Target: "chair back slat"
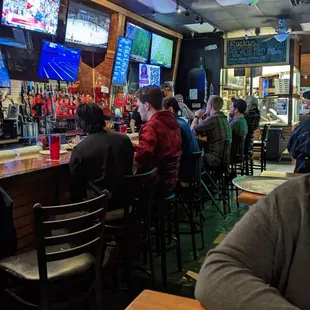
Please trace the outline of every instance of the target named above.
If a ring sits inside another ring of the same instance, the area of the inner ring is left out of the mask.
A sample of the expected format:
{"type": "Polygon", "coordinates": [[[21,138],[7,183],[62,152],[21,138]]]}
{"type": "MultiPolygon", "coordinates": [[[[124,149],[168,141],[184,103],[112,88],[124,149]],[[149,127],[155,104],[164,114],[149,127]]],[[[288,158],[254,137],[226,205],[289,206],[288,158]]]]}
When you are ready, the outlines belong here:
{"type": "Polygon", "coordinates": [[[265,124],[263,128],[262,134],[261,136],[261,140],[264,144],[265,141],[266,143],[268,139],[269,127],[270,129],[270,124],[265,124]]]}
{"type": "Polygon", "coordinates": [[[105,219],[108,202],[109,191],[105,190],[101,195],[96,198],[78,203],[68,205],[56,206],[51,206],[45,207],[39,204],[34,205],[35,232],[40,284],[42,290],[47,290],[47,283],[48,279],[47,270],[47,262],[71,258],[84,253],[89,253],[95,256],[95,269],[100,273],[100,268],[103,258],[104,243],[103,238],[105,219]],[[61,231],[57,231],[57,235],[53,235],[53,230],[61,229],[61,231]],[[76,215],[76,212],[80,212],[82,214],[76,215]],[[61,216],[61,219],[57,219],[61,216]]]}
{"type": "Polygon", "coordinates": [[[56,252],[46,253],[46,262],[57,261],[69,258],[80,255],[81,254],[89,252],[92,252],[92,249],[96,248],[98,245],[100,241],[100,237],[98,236],[97,238],[90,240],[90,241],[79,246],[73,247],[69,249],[58,251],[56,252]]]}
{"type": "Polygon", "coordinates": [[[201,179],[202,159],[202,152],[194,152],[194,153],[187,155],[185,159],[184,158],[184,162],[188,163],[189,167],[187,168],[189,169],[186,182],[192,185],[199,184],[201,183],[201,179]]]}
{"type": "Polygon", "coordinates": [[[238,163],[243,163],[244,161],[244,151],[245,137],[239,136],[235,136],[232,141],[230,159],[231,157],[231,164],[238,163]]]}
{"type": "Polygon", "coordinates": [[[75,243],[83,239],[84,238],[88,238],[92,236],[98,236],[98,234],[101,228],[101,222],[98,222],[91,227],[75,232],[66,234],[53,236],[45,237],[45,243],[47,246],[51,246],[68,243],[75,243]]]}
{"type": "Polygon", "coordinates": [[[65,228],[72,229],[75,227],[78,227],[82,225],[91,225],[96,219],[104,216],[105,208],[101,208],[97,210],[89,213],[80,214],[71,218],[62,219],[58,220],[52,220],[44,221],[42,222],[44,229],[49,231],[52,230],[61,229],[65,228]]]}

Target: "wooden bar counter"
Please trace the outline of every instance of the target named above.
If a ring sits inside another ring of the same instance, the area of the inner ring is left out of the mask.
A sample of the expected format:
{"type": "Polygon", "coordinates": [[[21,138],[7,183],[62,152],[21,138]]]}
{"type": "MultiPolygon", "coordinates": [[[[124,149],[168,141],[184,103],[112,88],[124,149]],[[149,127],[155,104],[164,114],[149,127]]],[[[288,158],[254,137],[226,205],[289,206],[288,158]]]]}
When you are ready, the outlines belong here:
{"type": "Polygon", "coordinates": [[[4,161],[0,162],[0,185],[8,194],[12,198],[14,203],[13,210],[13,214],[15,225],[17,231],[18,247],[18,252],[23,252],[34,248],[34,240],[33,213],[32,209],[35,203],[41,203],[44,205],[50,205],[69,202],[69,169],[68,165],[71,154],[69,150],[67,153],[60,156],[60,161],[50,161],[49,156],[36,154],[25,157],[18,157],[14,160],[4,161]]]}

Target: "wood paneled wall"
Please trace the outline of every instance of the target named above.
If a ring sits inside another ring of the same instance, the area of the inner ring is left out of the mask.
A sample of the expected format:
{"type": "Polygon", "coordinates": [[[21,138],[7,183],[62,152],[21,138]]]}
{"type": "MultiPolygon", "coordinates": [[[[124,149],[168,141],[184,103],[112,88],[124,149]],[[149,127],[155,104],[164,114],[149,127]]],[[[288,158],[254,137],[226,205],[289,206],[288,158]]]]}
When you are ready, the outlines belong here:
{"type": "Polygon", "coordinates": [[[301,74],[304,75],[309,75],[310,77],[310,54],[302,54],[301,57],[301,74]]]}

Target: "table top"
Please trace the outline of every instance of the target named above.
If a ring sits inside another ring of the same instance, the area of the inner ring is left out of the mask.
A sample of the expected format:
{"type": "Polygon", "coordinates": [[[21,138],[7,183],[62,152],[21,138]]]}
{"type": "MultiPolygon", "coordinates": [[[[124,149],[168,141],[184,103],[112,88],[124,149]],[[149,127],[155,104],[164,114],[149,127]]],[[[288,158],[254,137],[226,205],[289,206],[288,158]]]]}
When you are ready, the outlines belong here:
{"type": "Polygon", "coordinates": [[[13,160],[9,160],[5,162],[0,163],[0,179],[1,179],[27,173],[59,166],[66,164],[68,164],[70,159],[71,153],[69,150],[66,154],[60,155],[60,161],[51,161],[49,155],[42,155],[38,153],[23,157],[17,157],[13,160]]]}
{"type": "MultiPolygon", "coordinates": [[[[238,197],[238,199],[239,203],[243,203],[248,205],[252,205],[265,196],[265,195],[258,194],[252,193],[245,191],[243,191],[238,197]]],[[[274,171],[265,171],[261,173],[260,176],[278,177],[282,177],[291,178],[300,176],[303,174],[295,173],[280,172],[274,171]]]]}
{"type": "Polygon", "coordinates": [[[178,310],[176,309],[185,310],[202,310],[204,309],[197,300],[186,298],[168,294],[148,290],[144,290],[125,310],[158,310],[158,309],[165,310],[178,310]]]}

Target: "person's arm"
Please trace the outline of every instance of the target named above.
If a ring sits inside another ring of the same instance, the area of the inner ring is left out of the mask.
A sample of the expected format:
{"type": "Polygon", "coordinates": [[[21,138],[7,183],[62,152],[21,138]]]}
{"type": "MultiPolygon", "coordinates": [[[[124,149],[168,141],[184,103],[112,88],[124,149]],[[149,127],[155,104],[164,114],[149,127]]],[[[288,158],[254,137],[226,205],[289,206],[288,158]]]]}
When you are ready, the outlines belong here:
{"type": "Polygon", "coordinates": [[[78,202],[82,201],[85,196],[85,188],[84,177],[82,169],[82,162],[80,156],[76,147],[72,149],[72,154],[70,160],[69,166],[70,174],[70,187],[71,201],[74,202],[78,202]]]}
{"type": "Polygon", "coordinates": [[[135,133],[135,125],[136,121],[133,119],[131,119],[130,122],[131,133],[135,133]]]}
{"type": "Polygon", "coordinates": [[[134,156],[134,160],[138,165],[142,167],[149,166],[150,164],[150,160],[153,156],[155,150],[157,146],[157,136],[155,131],[151,125],[147,123],[140,131],[139,136],[139,144],[135,146],[135,150],[136,152],[134,156]]]}
{"type": "Polygon", "coordinates": [[[300,127],[298,126],[291,134],[289,140],[288,145],[287,143],[287,148],[290,155],[295,159],[297,159],[298,158],[300,154],[299,149],[299,141],[298,137],[300,133],[300,127]]]}
{"type": "Polygon", "coordinates": [[[192,121],[193,120],[195,115],[194,114],[188,107],[185,103],[184,105],[184,109],[186,109],[187,114],[188,118],[192,121]]]}
{"type": "Polygon", "coordinates": [[[218,247],[210,251],[200,271],[195,292],[195,296],[202,305],[208,309],[217,310],[243,309],[248,310],[296,310],[299,309],[289,303],[272,284],[277,285],[283,271],[289,274],[289,260],[294,254],[294,246],[299,230],[301,209],[299,201],[291,196],[289,203],[283,194],[292,187],[286,183],[278,192],[261,199],[256,205],[252,206],[250,210],[235,226],[218,247]],[[282,207],[282,211],[278,210],[282,207]]]}

